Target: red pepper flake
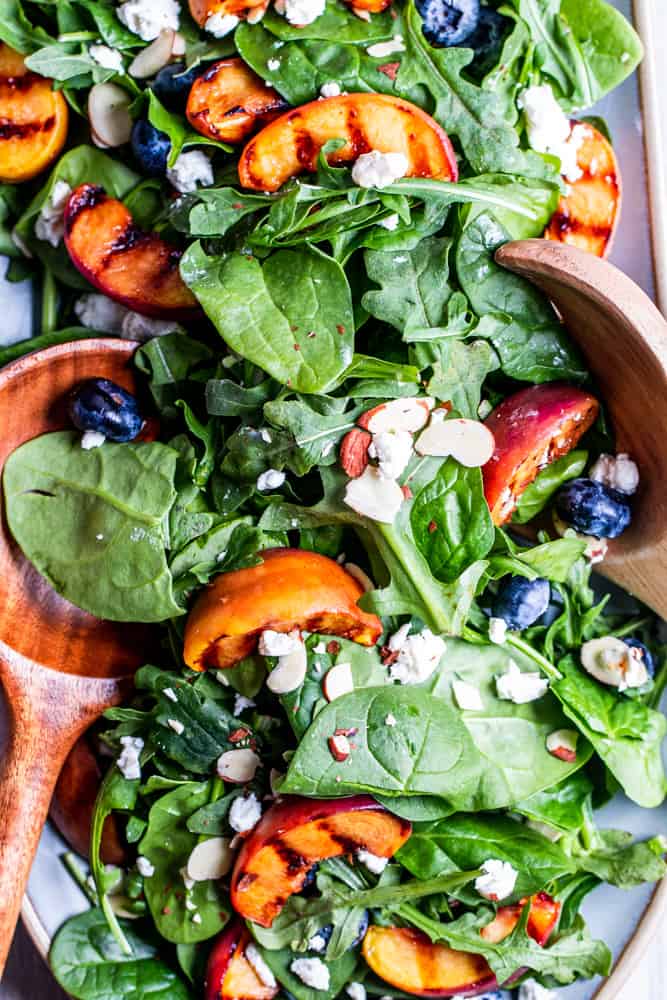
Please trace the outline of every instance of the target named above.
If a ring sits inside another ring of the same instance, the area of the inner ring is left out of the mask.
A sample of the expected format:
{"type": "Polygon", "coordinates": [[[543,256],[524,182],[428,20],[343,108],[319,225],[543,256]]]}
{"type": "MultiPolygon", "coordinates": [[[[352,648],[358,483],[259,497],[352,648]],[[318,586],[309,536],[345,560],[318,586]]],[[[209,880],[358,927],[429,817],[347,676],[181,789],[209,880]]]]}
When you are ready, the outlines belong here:
{"type": "Polygon", "coordinates": [[[231,206],[236,210],[242,210],[244,206],[241,202],[236,202],[231,206]]]}
{"type": "Polygon", "coordinates": [[[246,738],[250,735],[250,731],[244,728],[239,728],[231,733],[229,737],[229,742],[234,743],[240,742],[246,738]]]}
{"type": "Polygon", "coordinates": [[[438,530],[438,526],[434,520],[433,520],[429,522],[428,529],[429,533],[433,533],[437,531],[438,530]]]}
{"type": "Polygon", "coordinates": [[[390,80],[394,81],[396,77],[401,64],[397,61],[384,64],[377,67],[377,70],[387,76],[390,80]]]}
{"type": "Polygon", "coordinates": [[[327,643],[326,650],[330,655],[336,655],[340,652],[341,648],[340,643],[336,640],[331,640],[327,643]]]}
{"type": "Polygon", "coordinates": [[[338,333],[342,336],[345,332],[346,327],[342,324],[337,324],[336,328],[338,333]]]}
{"type": "Polygon", "coordinates": [[[411,500],[413,497],[413,493],[410,487],[406,484],[401,487],[402,494],[406,500],[411,500]]]}
{"type": "Polygon", "coordinates": [[[297,343],[296,342],[293,346],[295,351],[300,351],[300,345],[297,343]]]}
{"type": "Polygon", "coordinates": [[[162,914],[167,916],[172,914],[170,913],[172,912],[170,907],[165,906],[162,910],[162,914]]]}

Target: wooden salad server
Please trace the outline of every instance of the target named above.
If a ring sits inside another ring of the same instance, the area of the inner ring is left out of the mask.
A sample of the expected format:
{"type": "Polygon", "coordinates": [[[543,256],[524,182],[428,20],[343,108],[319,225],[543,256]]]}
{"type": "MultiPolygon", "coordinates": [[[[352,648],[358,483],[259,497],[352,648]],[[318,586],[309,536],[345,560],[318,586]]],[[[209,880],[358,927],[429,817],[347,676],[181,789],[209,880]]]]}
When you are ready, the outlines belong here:
{"type": "Polygon", "coordinates": [[[638,464],[641,478],[639,491],[633,500],[633,522],[620,538],[610,543],[607,557],[595,569],[645,603],[663,618],[667,620],[667,322],[648,296],[628,277],[611,264],[575,247],[538,238],[506,244],[496,252],[496,262],[529,280],[550,297],[584,356],[611,418],[619,452],[627,452],[638,464]]]}
{"type": "MultiPolygon", "coordinates": [[[[62,599],[27,561],[9,534],[3,506],[0,536],[0,676],[9,708],[9,737],[0,762],[0,976],[5,966],[31,866],[59,772],[75,741],[105,709],[120,702],[129,689],[133,672],[147,657],[152,633],[147,626],[131,626],[98,620],[62,599]]],[[[114,339],[91,339],[55,346],[24,357],[0,371],[0,466],[19,445],[40,434],[72,426],[66,413],[66,394],[83,379],[98,376],[110,378],[132,391],[135,385],[130,361],[136,344],[114,339]]]]}

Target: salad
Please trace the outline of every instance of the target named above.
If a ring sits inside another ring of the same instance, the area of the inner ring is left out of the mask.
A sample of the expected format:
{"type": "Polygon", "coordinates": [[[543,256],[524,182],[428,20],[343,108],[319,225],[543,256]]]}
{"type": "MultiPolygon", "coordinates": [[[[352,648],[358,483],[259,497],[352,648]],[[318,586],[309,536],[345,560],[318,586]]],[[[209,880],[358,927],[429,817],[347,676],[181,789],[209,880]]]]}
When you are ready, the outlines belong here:
{"type": "Polygon", "coordinates": [[[1,0],[0,5],[0,250],[10,257],[9,279],[41,281],[40,328],[31,340],[0,350],[2,364],[34,349],[87,337],[120,336],[135,342],[136,392],[102,378],[86,379],[68,399],[69,427],[24,443],[5,463],[3,483],[7,524],[27,558],[63,597],[99,618],[154,626],[152,660],[137,671],[132,700],[111,710],[72,752],[58,785],[51,816],[76,853],[90,856],[90,877],[73,852],[64,859],[92,906],[64,924],[52,943],[50,967],[72,997],[246,1000],[477,996],[517,989],[520,1000],[548,1000],[560,986],[609,973],[612,954],[580,915],[582,901],[603,882],[625,890],[663,877],[666,842],[599,827],[595,812],[620,790],[645,809],[662,804],[667,787],[660,754],[666,721],[658,709],[667,674],[658,621],[632,598],[600,593],[591,570],[630,523],[642,469],[616,449],[603,404],[582,359],[547,299],[494,261],[495,250],[510,239],[547,236],[605,255],[619,215],[620,174],[605,124],[585,111],[632,72],[642,56],[636,33],[605,0],[189,0],[1,0]]]}

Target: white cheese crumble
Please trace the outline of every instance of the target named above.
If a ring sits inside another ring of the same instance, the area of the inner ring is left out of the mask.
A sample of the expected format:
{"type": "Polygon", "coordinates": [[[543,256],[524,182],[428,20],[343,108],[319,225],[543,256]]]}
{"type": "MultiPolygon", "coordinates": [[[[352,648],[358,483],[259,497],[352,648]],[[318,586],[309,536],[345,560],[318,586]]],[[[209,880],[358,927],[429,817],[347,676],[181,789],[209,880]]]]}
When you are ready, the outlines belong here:
{"type": "Polygon", "coordinates": [[[522,672],[514,660],[509,660],[507,671],[503,674],[496,677],[496,684],[497,694],[500,699],[511,701],[516,704],[524,704],[540,699],[546,692],[550,683],[538,673],[522,672]]]}
{"type": "Polygon", "coordinates": [[[178,735],[182,735],[185,730],[184,724],[178,720],[171,718],[170,717],[167,721],[168,726],[178,735]]]}
{"type": "Polygon", "coordinates": [[[233,711],[235,716],[239,716],[245,710],[256,706],[256,702],[251,698],[249,698],[239,693],[238,692],[235,696],[234,708],[233,711]]]}
{"type": "Polygon", "coordinates": [[[477,410],[478,416],[480,420],[485,420],[489,415],[492,412],[493,408],[489,400],[484,399],[481,400],[477,410]]]}
{"type": "Polygon", "coordinates": [[[123,736],[120,740],[122,751],[118,758],[117,763],[118,768],[127,780],[136,780],[141,778],[140,754],[144,746],[144,741],[138,737],[123,736]]]}
{"type": "Polygon", "coordinates": [[[382,431],[374,435],[368,450],[369,457],[376,461],[381,476],[386,479],[397,479],[403,472],[407,466],[413,453],[413,437],[408,431],[382,431]]]}
{"type": "Polygon", "coordinates": [[[500,901],[511,895],[514,890],[518,874],[511,864],[495,859],[489,859],[481,865],[484,874],[477,877],[474,884],[477,892],[486,898],[493,901],[500,901]]]}
{"type": "Polygon", "coordinates": [[[323,14],[325,9],[325,0],[285,0],[278,13],[283,13],[289,23],[296,26],[301,26],[310,24],[323,14]]]}
{"type": "Polygon", "coordinates": [[[384,720],[384,724],[389,727],[393,727],[397,725],[397,719],[392,713],[388,713],[384,720]]]}
{"type": "Polygon", "coordinates": [[[128,0],[118,7],[116,11],[119,20],[131,31],[146,41],[152,41],[165,29],[178,30],[180,22],[180,3],[175,0],[128,0]]]}
{"type": "Polygon", "coordinates": [[[408,159],[403,153],[397,152],[384,153],[376,150],[359,155],[353,166],[351,175],[354,183],[363,188],[369,188],[373,187],[382,188],[391,184],[396,180],[405,176],[409,167],[408,159]]]}
{"type": "Polygon", "coordinates": [[[244,955],[246,959],[263,985],[270,989],[275,989],[278,985],[275,977],[254,943],[250,942],[245,948],[244,955]]]}
{"type": "Polygon", "coordinates": [[[202,917],[200,913],[199,912],[195,912],[192,917],[192,923],[198,925],[202,923],[202,917]]]}
{"type": "Polygon", "coordinates": [[[320,96],[323,98],[329,98],[339,96],[341,93],[341,88],[337,81],[327,81],[320,87],[320,96]]]}
{"type": "Polygon", "coordinates": [[[483,710],[483,704],[479,689],[474,685],[468,682],[458,679],[451,681],[455,699],[460,709],[467,711],[478,711],[483,710]]]}
{"type": "Polygon", "coordinates": [[[330,984],[330,974],[328,968],[320,958],[299,958],[292,961],[290,965],[290,970],[306,985],[317,991],[328,991],[330,984]]]}
{"type": "Polygon", "coordinates": [[[163,689],[163,693],[167,698],[173,702],[177,702],[178,698],[176,693],[173,688],[169,687],[163,689]]]}
{"type": "Polygon", "coordinates": [[[273,469],[269,469],[259,475],[256,485],[259,491],[266,491],[279,488],[283,485],[286,479],[286,474],[281,471],[273,469]]]}
{"type": "Polygon", "coordinates": [[[294,630],[289,633],[278,632],[271,629],[266,629],[260,635],[258,643],[258,651],[261,655],[281,657],[295,652],[300,644],[300,639],[298,630],[294,630]]]}
{"type": "Polygon", "coordinates": [[[213,170],[208,156],[200,150],[193,150],[180,154],[173,166],[167,169],[166,174],[167,178],[174,188],[182,194],[192,193],[200,186],[207,187],[212,185],[214,181],[213,170]]]}
{"type": "Polygon", "coordinates": [[[142,342],[174,332],[179,329],[179,324],[174,320],[168,320],[149,317],[133,311],[128,310],[122,321],[120,333],[121,337],[128,340],[142,342]]]}
{"type": "Polygon", "coordinates": [[[489,638],[492,643],[500,645],[504,644],[506,640],[507,624],[504,619],[497,617],[491,617],[489,620],[489,638]]]}
{"type": "Polygon", "coordinates": [[[268,60],[267,64],[267,68],[272,72],[277,71],[280,67],[281,63],[280,59],[273,58],[268,60]]]}
{"type": "Polygon", "coordinates": [[[36,220],[34,229],[36,237],[40,240],[50,243],[54,248],[58,247],[63,238],[65,229],[64,216],[66,205],[72,190],[69,184],[61,180],[56,180],[50,195],[44,203],[36,220]]]}
{"type": "Polygon", "coordinates": [[[378,221],[377,225],[391,232],[395,231],[399,227],[400,219],[398,213],[393,213],[382,220],[378,221]]]}
{"type": "MultiPolygon", "coordinates": [[[[411,635],[406,635],[398,651],[398,657],[389,667],[390,678],[404,684],[409,683],[420,683],[430,677],[438,665],[444,653],[446,645],[442,638],[432,633],[430,629],[426,628],[422,632],[411,635]]],[[[391,638],[395,640],[401,631],[391,638]]]]}
{"type": "Polygon", "coordinates": [[[350,999],[351,1000],[366,1000],[367,996],[367,991],[363,984],[358,982],[351,982],[346,988],[346,992],[350,999]]]}
{"type": "Polygon", "coordinates": [[[367,868],[372,874],[380,875],[388,865],[389,859],[384,857],[378,856],[362,848],[356,852],[357,860],[367,868]]]}
{"type": "Polygon", "coordinates": [[[599,457],[590,470],[590,478],[618,491],[625,494],[632,495],[637,491],[640,480],[638,466],[627,453],[620,453],[615,456],[604,454],[599,457]]]}
{"type": "Polygon", "coordinates": [[[156,336],[161,336],[179,330],[179,324],[173,320],[162,320],[148,317],[128,309],[104,295],[97,293],[88,293],[81,296],[74,305],[74,311],[82,326],[94,330],[115,334],[129,340],[144,341],[156,336]]]}
{"type": "Polygon", "coordinates": [[[106,439],[105,435],[101,432],[92,430],[86,430],[82,435],[80,444],[82,449],[88,451],[100,447],[105,443],[106,439]]]}
{"type": "Polygon", "coordinates": [[[254,828],[261,818],[261,805],[256,795],[253,793],[246,797],[240,796],[233,801],[229,814],[229,823],[233,830],[239,833],[246,832],[254,828]]]}
{"type": "Polygon", "coordinates": [[[580,127],[571,128],[570,121],[556,101],[552,88],[548,83],[537,86],[531,86],[523,90],[516,104],[525,112],[529,145],[536,151],[557,157],[561,162],[561,173],[572,184],[581,178],[582,172],[577,164],[577,155],[585,136],[585,129],[580,127]]]}
{"type": "Polygon", "coordinates": [[[325,939],[321,934],[318,933],[312,936],[308,942],[308,950],[320,953],[326,949],[327,943],[325,939]]]}
{"type": "Polygon", "coordinates": [[[519,987],[518,1000],[556,1000],[557,996],[556,992],[543,986],[533,979],[528,979],[519,987]]]}
{"type": "Polygon", "coordinates": [[[155,868],[148,858],[139,855],[136,860],[136,866],[140,875],[145,878],[149,878],[153,876],[155,872],[155,868]]]}
{"type": "Polygon", "coordinates": [[[391,55],[405,51],[406,47],[403,38],[400,34],[395,34],[391,40],[374,44],[366,48],[367,54],[374,58],[384,58],[391,55]]]}
{"type": "Polygon", "coordinates": [[[122,54],[118,50],[102,44],[94,44],[89,47],[88,52],[90,56],[97,64],[106,69],[112,70],[120,74],[124,73],[124,66],[122,54]]]}

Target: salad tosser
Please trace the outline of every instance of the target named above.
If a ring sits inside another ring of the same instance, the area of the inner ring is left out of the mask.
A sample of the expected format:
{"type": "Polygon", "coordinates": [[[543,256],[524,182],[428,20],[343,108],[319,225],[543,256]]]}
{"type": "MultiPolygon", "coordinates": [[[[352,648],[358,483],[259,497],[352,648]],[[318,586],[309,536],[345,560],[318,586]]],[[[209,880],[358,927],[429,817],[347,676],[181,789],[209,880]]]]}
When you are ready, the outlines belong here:
{"type": "Polygon", "coordinates": [[[660,754],[666,721],[657,708],[667,675],[656,619],[636,602],[597,594],[590,571],[630,522],[642,470],[616,449],[595,385],[548,300],[494,262],[494,251],[508,239],[543,236],[606,254],[617,222],[622,180],[605,124],[584,111],[634,71],[642,48],[631,26],[604,0],[189,0],[0,1],[0,250],[11,257],[9,279],[41,278],[41,328],[33,339],[0,351],[2,363],[36,348],[94,335],[136,340],[137,396],[100,377],[81,383],[69,401],[70,428],[29,441],[8,458],[3,479],[7,522],[24,553],[62,596],[99,618],[156,624],[153,660],[137,672],[134,696],[76,746],[60,779],[51,816],[76,852],[90,855],[91,878],[72,854],[65,861],[92,903],[54,938],[50,964],[60,985],[78,1000],[248,1000],[476,996],[516,989],[521,1000],[547,1000],[560,985],[609,973],[611,952],[579,914],[583,899],[602,882],[626,889],[663,877],[665,842],[598,827],[594,812],[620,790],[645,809],[660,805],[667,789],[660,754]]]}

